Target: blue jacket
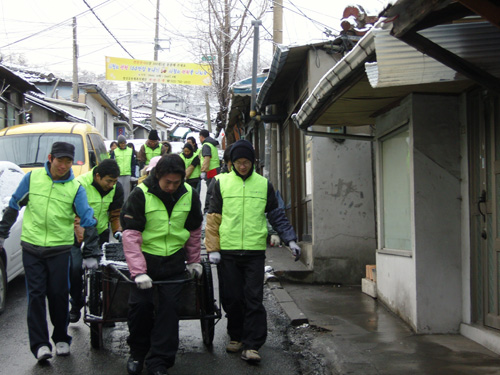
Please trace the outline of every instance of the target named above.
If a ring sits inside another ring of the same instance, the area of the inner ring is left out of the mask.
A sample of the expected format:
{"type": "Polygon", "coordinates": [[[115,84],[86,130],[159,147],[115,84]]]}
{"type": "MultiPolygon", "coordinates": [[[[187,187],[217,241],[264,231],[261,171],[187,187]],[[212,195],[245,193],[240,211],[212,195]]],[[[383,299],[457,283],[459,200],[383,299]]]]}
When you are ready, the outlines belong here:
{"type": "MultiPolygon", "coordinates": [[[[20,209],[27,204],[29,198],[30,178],[31,172],[28,172],[21,181],[18,187],[12,196],[9,202],[9,206],[5,211],[2,219],[0,222],[0,238],[7,238],[11,227],[15,223],[20,209]]],[[[74,212],[81,218],[80,225],[85,228],[91,228],[96,226],[97,222],[93,215],[93,209],[89,206],[85,189],[80,185],[74,200],[73,207],[74,212]]],[[[37,248],[37,253],[44,252],[43,256],[54,255],[61,252],[69,251],[71,247],[65,248],[44,249],[43,251],[37,248]]],[[[72,180],[75,178],[72,170],[70,169],[67,179],[52,181],[55,183],[64,183],[72,180]]],[[[48,161],[45,164],[45,172],[52,178],[50,171],[50,165],[48,161]]],[[[34,253],[36,250],[32,249],[34,253]]]]}

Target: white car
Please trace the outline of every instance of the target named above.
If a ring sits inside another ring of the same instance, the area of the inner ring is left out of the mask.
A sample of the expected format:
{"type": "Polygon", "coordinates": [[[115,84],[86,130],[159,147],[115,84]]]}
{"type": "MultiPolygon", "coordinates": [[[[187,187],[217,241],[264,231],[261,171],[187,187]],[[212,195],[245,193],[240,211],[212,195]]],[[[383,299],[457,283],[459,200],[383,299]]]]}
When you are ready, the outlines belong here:
{"type": "MultiPolygon", "coordinates": [[[[5,241],[3,248],[0,252],[0,314],[5,310],[6,300],[7,283],[19,275],[23,273],[22,252],[21,243],[22,219],[23,221],[24,207],[19,213],[17,220],[11,228],[9,236],[5,241]]],[[[13,163],[5,161],[0,161],[0,219],[3,215],[4,209],[7,207],[11,196],[17,188],[21,180],[25,174],[20,167],[13,163]]]]}

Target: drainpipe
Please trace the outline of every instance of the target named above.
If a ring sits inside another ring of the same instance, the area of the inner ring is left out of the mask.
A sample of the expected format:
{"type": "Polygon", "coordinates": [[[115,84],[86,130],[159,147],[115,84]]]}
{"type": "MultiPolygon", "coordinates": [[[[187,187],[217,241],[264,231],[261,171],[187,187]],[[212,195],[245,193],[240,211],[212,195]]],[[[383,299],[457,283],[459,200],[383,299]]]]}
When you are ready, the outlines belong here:
{"type": "Polygon", "coordinates": [[[263,22],[260,20],[252,20],[251,24],[253,25],[254,29],[254,40],[253,55],[252,78],[251,97],[250,118],[254,118],[256,115],[256,98],[257,72],[258,58],[259,36],[259,27],[263,22]]]}

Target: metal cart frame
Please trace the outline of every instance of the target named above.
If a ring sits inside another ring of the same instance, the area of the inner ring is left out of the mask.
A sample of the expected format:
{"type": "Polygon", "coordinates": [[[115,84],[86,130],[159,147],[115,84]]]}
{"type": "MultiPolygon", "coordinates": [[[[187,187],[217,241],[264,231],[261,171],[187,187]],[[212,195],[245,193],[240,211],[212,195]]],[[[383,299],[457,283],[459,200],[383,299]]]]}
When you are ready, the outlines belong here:
{"type": "MultiPolygon", "coordinates": [[[[100,263],[98,270],[87,270],[85,273],[84,294],[85,292],[84,322],[90,326],[90,339],[92,348],[100,349],[103,345],[103,327],[108,324],[127,321],[128,305],[128,299],[130,288],[134,283],[130,278],[128,267],[124,261],[115,262],[106,260],[100,263]]],[[[181,283],[183,287],[179,303],[179,320],[200,320],[201,329],[203,341],[206,346],[211,346],[214,338],[215,325],[221,318],[221,308],[215,298],[212,275],[212,269],[206,255],[202,255],[203,275],[199,278],[190,278],[186,272],[186,279],[166,281],[154,281],[153,285],[169,283],[181,283]]],[[[107,248],[105,243],[103,249],[104,255],[107,248]]]]}

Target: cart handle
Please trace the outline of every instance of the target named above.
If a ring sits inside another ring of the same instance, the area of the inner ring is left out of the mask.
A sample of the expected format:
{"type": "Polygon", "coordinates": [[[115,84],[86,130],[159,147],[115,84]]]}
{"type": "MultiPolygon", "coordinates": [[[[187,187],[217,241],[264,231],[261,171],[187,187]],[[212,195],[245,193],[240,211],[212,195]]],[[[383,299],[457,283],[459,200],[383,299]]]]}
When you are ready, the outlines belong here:
{"type": "MultiPolygon", "coordinates": [[[[183,279],[175,280],[171,280],[153,281],[153,284],[181,284],[190,282],[194,280],[194,278],[185,278],[183,279]]],[[[112,268],[116,273],[118,273],[123,280],[129,283],[134,283],[135,285],[135,282],[122,272],[116,266],[112,264],[108,264],[108,267],[112,268]]]]}

